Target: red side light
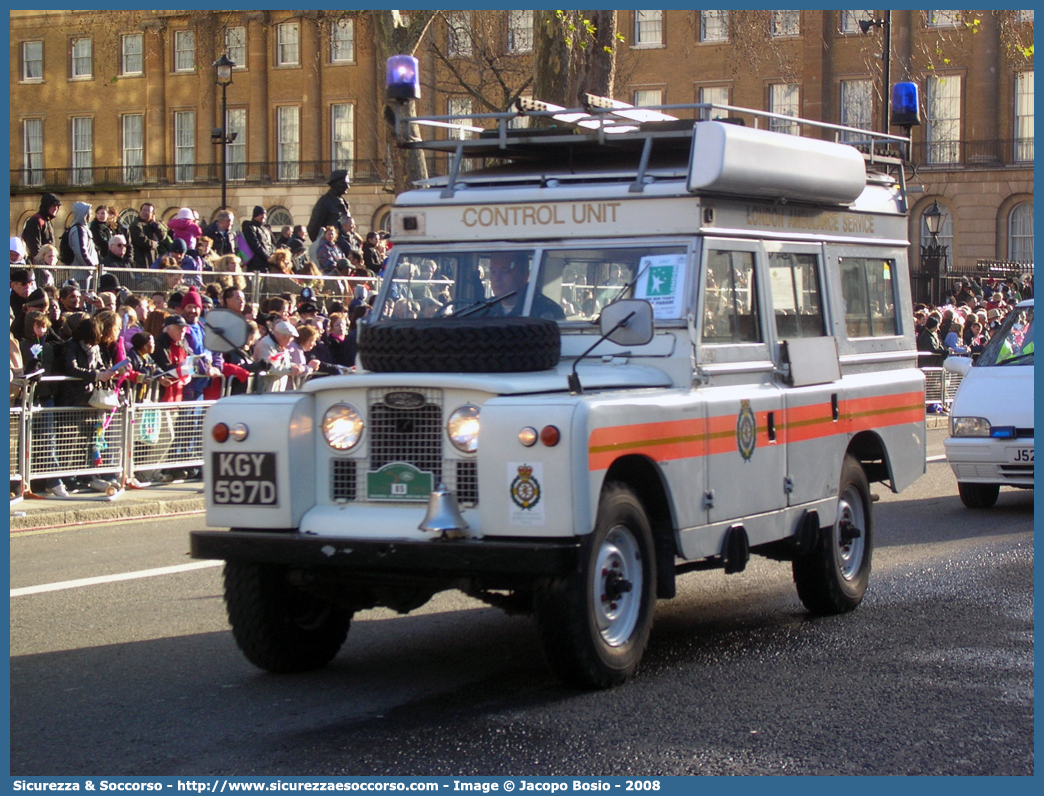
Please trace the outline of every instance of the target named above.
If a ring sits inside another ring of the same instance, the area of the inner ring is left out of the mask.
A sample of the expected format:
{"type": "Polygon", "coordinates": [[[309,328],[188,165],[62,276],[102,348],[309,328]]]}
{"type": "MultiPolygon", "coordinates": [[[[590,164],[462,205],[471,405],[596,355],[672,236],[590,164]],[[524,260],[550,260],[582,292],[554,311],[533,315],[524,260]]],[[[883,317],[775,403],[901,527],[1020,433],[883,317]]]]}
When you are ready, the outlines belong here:
{"type": "Polygon", "coordinates": [[[557,445],[560,440],[560,432],[558,428],[552,425],[548,425],[543,428],[540,433],[541,442],[548,447],[553,447],[557,445]]]}
{"type": "Polygon", "coordinates": [[[219,443],[225,443],[229,437],[230,433],[229,427],[224,423],[217,423],[212,429],[211,433],[214,440],[219,443]]]}

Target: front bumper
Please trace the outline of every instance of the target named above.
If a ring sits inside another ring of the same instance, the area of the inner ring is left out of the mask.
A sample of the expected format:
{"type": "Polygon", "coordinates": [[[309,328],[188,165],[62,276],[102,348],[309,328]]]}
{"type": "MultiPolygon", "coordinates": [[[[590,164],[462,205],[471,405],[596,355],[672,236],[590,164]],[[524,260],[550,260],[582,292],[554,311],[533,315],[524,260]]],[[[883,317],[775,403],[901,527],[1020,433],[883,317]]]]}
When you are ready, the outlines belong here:
{"type": "Polygon", "coordinates": [[[430,578],[470,577],[476,575],[512,577],[563,575],[578,571],[580,540],[573,538],[559,542],[536,542],[525,540],[480,540],[466,539],[447,541],[379,541],[324,537],[288,532],[231,531],[196,531],[189,533],[192,558],[279,564],[297,567],[332,567],[375,575],[409,575],[430,578]]]}
{"type": "Polygon", "coordinates": [[[1034,471],[1034,462],[1014,462],[1009,460],[1008,449],[1029,449],[1031,457],[1034,449],[1033,438],[1002,439],[967,437],[950,437],[944,442],[947,461],[959,482],[1007,485],[1025,487],[1033,487],[1034,471]]]}

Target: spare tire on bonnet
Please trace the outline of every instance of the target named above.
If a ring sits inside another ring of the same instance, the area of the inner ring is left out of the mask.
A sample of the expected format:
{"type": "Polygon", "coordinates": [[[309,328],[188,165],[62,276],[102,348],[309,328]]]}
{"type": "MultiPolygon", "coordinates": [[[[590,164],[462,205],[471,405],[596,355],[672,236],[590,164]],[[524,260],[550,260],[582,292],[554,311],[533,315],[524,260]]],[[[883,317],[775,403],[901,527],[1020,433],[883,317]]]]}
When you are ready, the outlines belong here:
{"type": "Polygon", "coordinates": [[[395,319],[381,320],[361,327],[358,346],[362,367],[372,372],[492,372],[496,373],[537,371],[555,367],[560,358],[560,333],[556,321],[527,317],[505,317],[449,318],[407,320],[395,319]]]}

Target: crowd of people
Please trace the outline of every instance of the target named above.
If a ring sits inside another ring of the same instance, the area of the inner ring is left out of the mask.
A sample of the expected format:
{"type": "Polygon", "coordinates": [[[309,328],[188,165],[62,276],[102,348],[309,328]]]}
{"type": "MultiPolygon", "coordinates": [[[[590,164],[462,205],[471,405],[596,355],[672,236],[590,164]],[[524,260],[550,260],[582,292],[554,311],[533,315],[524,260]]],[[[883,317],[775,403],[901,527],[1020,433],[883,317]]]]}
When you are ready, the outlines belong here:
{"type": "MultiPolygon", "coordinates": [[[[258,205],[236,233],[234,213],[224,209],[206,226],[192,208],[181,208],[167,224],[156,219],[154,206],[146,201],[127,230],[116,228],[114,208],[86,204],[75,202],[65,231],[57,242],[51,223],[62,207],[59,197],[45,193],[38,213],[27,220],[21,236],[11,238],[11,356],[12,398],[32,380],[32,401],[37,407],[101,407],[102,397],[113,394],[141,402],[180,403],[215,399],[225,394],[290,390],[309,378],[347,372],[355,365],[357,324],[371,309],[391,241],[373,231],[360,237],[346,200],[347,173],[335,171],[307,226],[285,226],[277,234],[267,226],[266,210],[258,205]],[[230,352],[211,351],[206,347],[204,316],[219,306],[243,317],[249,332],[244,344],[230,352]],[[279,287],[290,288],[253,304],[245,296],[245,272],[284,274],[279,287]],[[137,284],[120,267],[173,271],[170,289],[135,291],[122,283],[137,284]],[[104,274],[94,290],[72,278],[57,282],[51,269],[60,264],[94,270],[101,263],[104,274]],[[321,275],[340,277],[336,280],[308,280],[321,275]]],[[[127,474],[130,486],[199,476],[199,472],[172,468],[127,474]]],[[[31,484],[32,493],[68,497],[70,485],[58,477],[31,484]]],[[[54,412],[34,414],[32,434],[54,437],[54,412]]],[[[122,482],[97,476],[74,485],[109,493],[122,482]]]]}
{"type": "Polygon", "coordinates": [[[1014,306],[1021,300],[1033,297],[1033,275],[1029,274],[1000,279],[991,276],[980,280],[970,276],[962,277],[940,306],[934,307],[921,303],[914,306],[914,317],[918,351],[923,352],[919,364],[923,367],[940,366],[945,358],[951,355],[978,356],[1014,306]]]}

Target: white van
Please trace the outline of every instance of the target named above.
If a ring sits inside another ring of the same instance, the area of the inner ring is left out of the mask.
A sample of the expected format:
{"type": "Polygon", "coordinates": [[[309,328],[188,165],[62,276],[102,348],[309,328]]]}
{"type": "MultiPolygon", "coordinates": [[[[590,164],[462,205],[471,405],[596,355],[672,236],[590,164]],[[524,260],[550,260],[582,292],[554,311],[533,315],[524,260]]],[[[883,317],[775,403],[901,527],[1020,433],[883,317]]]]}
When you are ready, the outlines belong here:
{"type": "MultiPolygon", "coordinates": [[[[925,469],[924,377],[918,368],[909,282],[906,201],[900,161],[883,150],[907,139],[786,117],[816,138],[770,132],[765,112],[695,105],[687,112],[745,115],[748,125],[675,119],[627,105],[621,114],[581,110],[547,130],[515,125],[522,111],[493,115],[497,128],[468,139],[406,140],[402,145],[452,157],[448,173],[399,196],[392,212],[393,251],[373,315],[360,334],[356,374],[311,380],[300,392],[223,398],[205,420],[207,524],[228,529],[192,533],[192,555],[225,560],[226,601],[235,639],[252,663],[274,672],[316,668],[337,655],[354,612],[381,605],[406,613],[444,589],[457,589],[496,606],[535,614],[547,660],[560,678],[585,687],[611,687],[633,675],[647,643],[657,600],[675,597],[677,577],[696,571],[742,572],[752,554],[790,563],[799,598],[815,614],[842,613],[858,606],[869,584],[874,540],[872,482],[900,491],[925,469]],[[828,139],[860,137],[867,152],[828,139]]],[[[438,117],[435,130],[476,121],[438,117]]]]}
{"type": "Polygon", "coordinates": [[[944,363],[945,370],[963,376],[950,410],[950,436],[945,442],[946,457],[957,479],[960,498],[967,508],[990,508],[997,502],[1001,485],[1032,490],[1034,475],[1034,301],[1030,299],[1017,304],[975,362],[967,357],[948,357],[944,363]]]}

